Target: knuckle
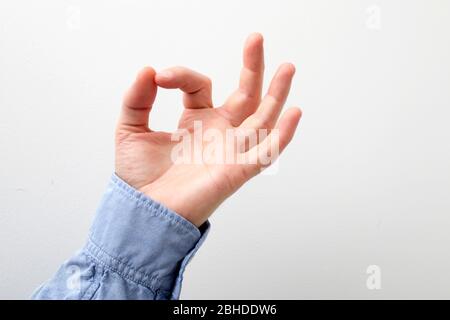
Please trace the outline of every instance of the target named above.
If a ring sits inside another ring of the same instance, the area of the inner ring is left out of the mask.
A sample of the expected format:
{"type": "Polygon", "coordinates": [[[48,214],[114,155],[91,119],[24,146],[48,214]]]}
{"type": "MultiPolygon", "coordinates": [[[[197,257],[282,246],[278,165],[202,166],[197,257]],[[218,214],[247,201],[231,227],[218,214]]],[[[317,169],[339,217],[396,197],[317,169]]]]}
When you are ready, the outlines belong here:
{"type": "Polygon", "coordinates": [[[212,81],[209,77],[205,76],[204,77],[204,82],[207,89],[208,87],[208,89],[212,87],[212,81]]]}

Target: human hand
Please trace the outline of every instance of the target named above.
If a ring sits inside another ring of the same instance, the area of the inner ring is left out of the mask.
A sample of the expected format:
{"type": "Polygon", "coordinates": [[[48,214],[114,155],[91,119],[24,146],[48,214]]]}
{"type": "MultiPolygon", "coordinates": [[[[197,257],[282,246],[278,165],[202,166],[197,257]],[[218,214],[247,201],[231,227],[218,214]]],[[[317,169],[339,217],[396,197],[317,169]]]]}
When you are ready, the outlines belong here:
{"type": "Polygon", "coordinates": [[[264,67],[263,40],[261,35],[253,34],[247,39],[244,50],[243,65],[238,89],[230,96],[222,106],[213,107],[211,96],[211,82],[206,76],[182,67],[175,67],[156,73],[150,66],[142,70],[125,96],[122,111],[116,132],[116,174],[132,186],[179,214],[197,226],[203,224],[218,206],[248,180],[260,172],[267,164],[260,160],[262,156],[271,156],[271,162],[291,141],[301,116],[300,108],[292,108],[286,111],[276,123],[289,92],[291,81],[296,69],[292,64],[282,64],[273,78],[267,93],[262,100],[261,96],[264,67]],[[184,131],[182,137],[197,141],[202,150],[215,150],[209,156],[202,157],[201,161],[181,162],[174,161],[173,151],[184,142],[174,140],[172,133],[151,131],[148,126],[148,119],[151,108],[156,96],[158,86],[162,88],[178,88],[184,92],[183,100],[185,108],[178,125],[179,129],[184,131]],[[221,133],[224,138],[229,131],[246,138],[237,146],[226,146],[211,138],[195,136],[195,123],[201,123],[203,132],[213,129],[216,134],[221,133]],[[245,163],[234,161],[220,161],[220,153],[224,157],[231,153],[234,159],[238,153],[247,157],[245,163]],[[266,138],[257,136],[257,141],[252,140],[247,132],[266,129],[270,132],[266,138]]]}

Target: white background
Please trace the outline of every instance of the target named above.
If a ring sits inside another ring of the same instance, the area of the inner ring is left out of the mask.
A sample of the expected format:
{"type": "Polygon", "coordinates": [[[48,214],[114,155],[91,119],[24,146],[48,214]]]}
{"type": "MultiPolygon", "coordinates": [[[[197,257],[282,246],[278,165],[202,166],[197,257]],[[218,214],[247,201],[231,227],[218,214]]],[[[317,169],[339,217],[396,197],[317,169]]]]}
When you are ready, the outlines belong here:
{"type": "MultiPolygon", "coordinates": [[[[150,65],[158,69],[174,65],[185,65],[211,76],[214,82],[214,100],[219,105],[237,85],[243,41],[249,32],[258,31],[265,35],[267,77],[271,76],[278,65],[287,60],[297,65],[297,72],[288,104],[302,107],[304,114],[299,132],[281,159],[277,175],[255,178],[224,204],[213,217],[211,234],[186,271],[182,298],[296,298],[450,298],[450,44],[450,2],[446,0],[412,0],[208,1],[0,1],[0,298],[27,298],[38,285],[52,275],[61,263],[83,245],[96,207],[113,170],[113,132],[123,93],[142,66],[150,65]],[[382,290],[368,290],[366,267],[378,264],[382,272],[382,290]]],[[[150,123],[156,129],[174,130],[182,107],[179,92],[160,90],[150,123]]]]}

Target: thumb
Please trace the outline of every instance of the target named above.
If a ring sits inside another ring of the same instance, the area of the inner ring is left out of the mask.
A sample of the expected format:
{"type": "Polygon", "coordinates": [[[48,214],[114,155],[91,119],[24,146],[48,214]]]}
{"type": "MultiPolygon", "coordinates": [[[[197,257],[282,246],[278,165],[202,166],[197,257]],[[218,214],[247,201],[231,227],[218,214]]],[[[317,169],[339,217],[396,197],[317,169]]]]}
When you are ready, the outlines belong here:
{"type": "Polygon", "coordinates": [[[118,124],[118,130],[128,132],[148,132],[149,130],[148,126],[149,114],[155,99],[157,91],[157,87],[154,80],[155,74],[155,70],[149,66],[140,71],[131,87],[129,89],[124,97],[122,109],[118,124]]]}

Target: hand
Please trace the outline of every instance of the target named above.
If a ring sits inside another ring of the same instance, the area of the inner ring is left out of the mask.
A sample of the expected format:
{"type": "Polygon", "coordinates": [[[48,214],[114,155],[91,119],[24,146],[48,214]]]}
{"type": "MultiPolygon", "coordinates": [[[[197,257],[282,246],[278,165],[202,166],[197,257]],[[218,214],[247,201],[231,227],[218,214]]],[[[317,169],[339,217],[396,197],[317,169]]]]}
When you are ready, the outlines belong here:
{"type": "Polygon", "coordinates": [[[266,96],[261,100],[264,67],[263,38],[258,34],[253,34],[247,39],[244,50],[243,65],[238,89],[232,94],[222,106],[214,108],[211,97],[211,81],[205,76],[182,67],[176,67],[157,73],[149,67],[142,70],[125,96],[121,115],[116,132],[116,174],[137,189],[176,212],[197,226],[203,224],[218,206],[222,202],[253,176],[259,173],[265,164],[259,159],[261,155],[272,155],[275,146],[281,152],[292,139],[301,116],[300,108],[292,108],[286,111],[276,123],[288,94],[295,69],[291,63],[281,65],[272,80],[266,96]],[[179,121],[179,129],[185,129],[186,138],[198,139],[194,132],[194,121],[201,121],[203,133],[212,128],[224,136],[227,130],[241,135],[251,129],[268,129],[270,134],[251,143],[248,135],[244,143],[245,147],[229,147],[201,137],[200,146],[204,149],[216,150],[211,154],[220,154],[220,151],[245,154],[251,161],[244,163],[231,163],[220,161],[213,157],[199,163],[182,163],[174,162],[172,150],[183,142],[173,140],[171,133],[151,131],[148,126],[148,119],[158,88],[178,88],[184,92],[183,99],[185,109],[179,121]]]}

